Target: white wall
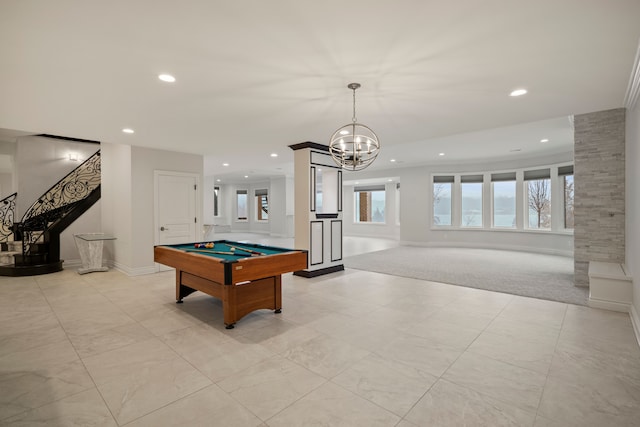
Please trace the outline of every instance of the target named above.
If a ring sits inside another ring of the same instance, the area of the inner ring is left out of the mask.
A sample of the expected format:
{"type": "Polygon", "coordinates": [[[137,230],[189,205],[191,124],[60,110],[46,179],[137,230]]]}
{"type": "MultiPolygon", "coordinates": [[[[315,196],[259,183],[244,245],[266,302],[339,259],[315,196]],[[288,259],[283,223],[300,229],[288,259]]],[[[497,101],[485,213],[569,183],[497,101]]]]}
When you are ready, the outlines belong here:
{"type": "Polygon", "coordinates": [[[224,192],[222,199],[224,206],[225,217],[228,218],[228,223],[231,227],[231,231],[236,232],[253,232],[257,233],[270,234],[271,212],[272,207],[270,206],[269,221],[256,221],[256,215],[255,190],[260,189],[268,189],[269,204],[272,205],[271,181],[262,181],[260,182],[251,182],[244,184],[229,184],[222,186],[221,190],[224,192]],[[247,221],[237,221],[237,215],[236,190],[247,190],[247,221]]]}
{"type": "MultiPolygon", "coordinates": [[[[102,231],[114,235],[117,239],[105,244],[106,257],[113,261],[114,266],[127,274],[134,275],[156,272],[156,266],[153,260],[153,251],[155,239],[154,211],[155,207],[154,192],[154,171],[159,170],[199,174],[202,178],[203,170],[203,156],[116,144],[102,143],[102,173],[103,177],[102,200],[102,231]]],[[[202,226],[202,191],[203,185],[200,181],[198,197],[199,203],[197,214],[198,222],[202,226]]]]}
{"type": "MultiPolygon", "coordinates": [[[[506,230],[494,230],[486,228],[481,230],[437,229],[431,226],[431,214],[429,202],[431,193],[431,174],[436,173],[478,173],[512,171],[525,168],[545,167],[555,164],[573,161],[573,152],[562,155],[532,159],[522,159],[518,161],[476,164],[432,166],[405,170],[400,174],[401,194],[411,195],[414,197],[401,197],[401,241],[405,244],[433,246],[459,246],[531,251],[568,256],[573,256],[573,234],[562,231],[506,230]]],[[[490,206],[485,202],[484,211],[485,219],[490,215],[490,206]]]]}
{"type": "Polygon", "coordinates": [[[133,236],[132,216],[131,147],[127,145],[101,143],[102,171],[101,203],[102,211],[102,231],[116,237],[115,241],[105,242],[103,256],[107,259],[112,261],[115,267],[125,271],[131,267],[133,236]]]}
{"type": "MultiPolygon", "coordinates": [[[[431,175],[435,173],[485,173],[544,167],[556,164],[573,162],[573,151],[564,154],[516,161],[472,164],[449,164],[348,173],[343,176],[343,180],[348,183],[343,189],[344,236],[366,236],[396,239],[407,245],[484,247],[531,251],[569,256],[573,256],[573,234],[560,230],[546,231],[524,230],[492,230],[434,229],[431,225],[430,197],[431,187],[431,175]],[[386,224],[363,224],[354,222],[354,183],[356,179],[367,185],[374,182],[386,185],[386,224]],[[400,224],[397,223],[396,193],[395,188],[398,181],[401,187],[399,208],[400,224]]],[[[216,224],[228,224],[234,232],[257,232],[289,237],[293,234],[294,187],[292,178],[277,177],[266,183],[227,184],[221,185],[220,206],[220,217],[215,220],[216,224]],[[269,188],[270,206],[269,224],[256,222],[253,191],[259,188],[269,188]],[[248,190],[249,218],[248,222],[237,222],[235,193],[239,189],[248,190]]],[[[213,192],[214,179],[207,179],[207,192],[213,192]]],[[[485,215],[488,219],[491,206],[485,205],[485,215]]]]}
{"type": "Polygon", "coordinates": [[[225,195],[224,199],[225,203],[225,211],[228,215],[231,231],[236,232],[251,232],[251,224],[250,224],[252,213],[253,201],[251,195],[251,186],[248,184],[233,184],[225,185],[225,195]],[[237,210],[237,203],[236,198],[237,190],[246,190],[247,194],[247,220],[237,220],[238,213],[237,210]]]}
{"type": "Polygon", "coordinates": [[[199,226],[203,224],[202,202],[203,198],[203,157],[199,155],[166,151],[132,146],[131,151],[131,209],[129,213],[132,217],[131,259],[128,265],[130,269],[129,274],[140,274],[156,268],[153,259],[153,251],[156,233],[154,225],[154,211],[155,207],[154,192],[154,171],[158,170],[188,173],[200,175],[198,198],[199,204],[197,215],[199,226]]]}
{"type": "Polygon", "coordinates": [[[236,232],[251,232],[267,234],[279,237],[293,237],[293,191],[294,185],[292,177],[279,176],[272,178],[268,181],[261,181],[242,183],[230,183],[226,184],[216,183],[214,176],[207,176],[205,180],[204,193],[205,207],[204,212],[206,224],[216,224],[216,230],[226,230],[236,232]],[[267,189],[269,200],[269,221],[256,221],[255,190],[267,189]],[[236,195],[236,190],[246,190],[248,197],[248,221],[236,221],[237,216],[236,195]],[[218,217],[213,217],[213,193],[215,185],[219,187],[219,213],[218,217]]]}
{"type": "Polygon", "coordinates": [[[625,169],[626,173],[626,207],[625,256],[628,273],[633,279],[633,298],[632,315],[636,328],[636,333],[639,334],[640,322],[640,206],[640,165],[640,103],[633,110],[627,111],[626,120],[626,151],[625,155],[626,161],[625,169]]]}
{"type": "MultiPolygon", "coordinates": [[[[435,173],[479,173],[509,171],[526,168],[534,168],[573,161],[573,151],[558,155],[514,161],[471,164],[446,164],[384,170],[345,175],[344,179],[351,182],[356,179],[370,183],[378,179],[381,184],[390,178],[400,181],[400,228],[391,220],[384,225],[370,224],[353,224],[353,186],[345,187],[344,194],[345,235],[399,238],[402,244],[426,246],[458,246],[496,248],[531,251],[569,256],[573,255],[573,237],[572,233],[525,230],[490,230],[434,229],[431,225],[430,197],[431,191],[431,175],[435,173]]],[[[391,214],[395,214],[395,205],[387,202],[386,209],[391,214]]],[[[395,198],[394,192],[391,188],[387,188],[387,199],[395,198]]],[[[489,206],[485,206],[485,216],[489,210],[489,206]]],[[[389,183],[388,187],[395,187],[395,183],[389,183]]]]}
{"type": "Polygon", "coordinates": [[[0,140],[0,156],[2,156],[2,160],[0,163],[0,200],[12,194],[18,190],[15,181],[15,159],[17,142],[13,141],[4,141],[0,140]]]}
{"type": "Polygon", "coordinates": [[[289,237],[287,234],[287,191],[286,187],[288,182],[285,176],[271,178],[269,192],[269,234],[273,236],[284,237],[289,237]]]}
{"type": "Polygon", "coordinates": [[[385,223],[364,223],[355,221],[355,195],[354,191],[355,185],[343,185],[343,234],[347,236],[365,236],[387,238],[397,240],[400,238],[400,226],[398,223],[396,204],[396,186],[397,182],[386,182],[388,178],[384,178],[380,184],[384,183],[385,189],[385,223]]]}

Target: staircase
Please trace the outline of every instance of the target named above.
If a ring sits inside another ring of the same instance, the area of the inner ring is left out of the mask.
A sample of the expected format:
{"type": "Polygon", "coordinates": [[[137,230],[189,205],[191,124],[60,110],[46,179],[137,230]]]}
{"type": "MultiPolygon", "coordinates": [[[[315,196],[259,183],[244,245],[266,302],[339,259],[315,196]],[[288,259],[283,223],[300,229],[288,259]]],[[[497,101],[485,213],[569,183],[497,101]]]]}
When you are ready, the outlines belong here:
{"type": "MultiPolygon", "coordinates": [[[[65,229],[99,200],[101,195],[100,188],[100,150],[88,159],[63,178],[35,201],[23,216],[20,222],[13,223],[13,214],[15,210],[15,198],[7,204],[13,203],[13,211],[5,217],[11,216],[11,221],[6,220],[0,227],[0,248],[0,276],[27,276],[51,273],[62,270],[63,260],[60,259],[60,235],[65,229]],[[7,227],[12,231],[7,234],[7,227]]],[[[0,205],[0,209],[6,206],[0,205]]]]}
{"type": "Polygon", "coordinates": [[[9,265],[14,263],[14,255],[21,254],[22,248],[22,243],[13,241],[13,228],[15,213],[17,193],[13,193],[0,201],[0,265],[9,265]]]}

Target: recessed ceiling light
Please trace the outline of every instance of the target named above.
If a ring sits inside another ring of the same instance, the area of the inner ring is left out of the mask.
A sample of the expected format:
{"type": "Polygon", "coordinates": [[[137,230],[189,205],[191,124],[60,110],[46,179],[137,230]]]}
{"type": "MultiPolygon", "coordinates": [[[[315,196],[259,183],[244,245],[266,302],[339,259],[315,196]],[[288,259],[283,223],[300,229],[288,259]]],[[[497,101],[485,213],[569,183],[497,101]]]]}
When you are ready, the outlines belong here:
{"type": "Polygon", "coordinates": [[[133,134],[134,132],[134,130],[129,128],[126,128],[122,129],[123,134],[124,133],[133,134]]]}
{"type": "Polygon", "coordinates": [[[545,138],[543,139],[541,139],[540,142],[543,143],[549,142],[549,139],[545,138]]]}
{"type": "Polygon", "coordinates": [[[390,162],[396,162],[396,159],[390,159],[390,162]]]}
{"type": "Polygon", "coordinates": [[[248,178],[250,176],[246,175],[245,174],[244,178],[248,178]]]}
{"type": "Polygon", "coordinates": [[[162,81],[167,82],[175,82],[175,80],[176,80],[174,76],[167,74],[161,74],[157,77],[162,81]]]}
{"type": "Polygon", "coordinates": [[[388,182],[393,182],[393,179],[388,179],[388,182]]]}
{"type": "Polygon", "coordinates": [[[216,182],[221,182],[221,179],[216,179],[216,182]]]}
{"type": "Polygon", "coordinates": [[[229,163],[224,163],[222,164],[224,167],[228,167],[229,165],[229,163]]]}
{"type": "Polygon", "coordinates": [[[439,156],[443,156],[446,154],[444,152],[440,152],[439,155],[439,156]]]}
{"type": "Polygon", "coordinates": [[[524,95],[528,92],[526,91],[528,90],[520,88],[522,89],[517,89],[512,91],[510,94],[510,96],[515,97],[524,95]]]}
{"type": "Polygon", "coordinates": [[[271,157],[276,158],[274,157],[278,157],[278,154],[276,153],[271,153],[270,156],[271,157]]]}

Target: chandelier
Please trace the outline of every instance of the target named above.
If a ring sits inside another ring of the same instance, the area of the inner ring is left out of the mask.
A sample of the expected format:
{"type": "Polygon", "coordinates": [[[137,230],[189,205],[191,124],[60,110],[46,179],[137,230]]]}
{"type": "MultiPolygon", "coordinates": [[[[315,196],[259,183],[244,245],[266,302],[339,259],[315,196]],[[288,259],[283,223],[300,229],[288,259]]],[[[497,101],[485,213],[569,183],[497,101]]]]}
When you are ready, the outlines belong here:
{"type": "Polygon", "coordinates": [[[380,150],[380,143],[375,133],[368,127],[362,124],[357,123],[355,102],[355,91],[362,86],[358,83],[350,83],[347,87],[353,90],[353,112],[352,123],[342,126],[332,134],[330,141],[329,148],[330,153],[337,165],[344,169],[354,171],[362,170],[371,164],[376,158],[380,150]]]}

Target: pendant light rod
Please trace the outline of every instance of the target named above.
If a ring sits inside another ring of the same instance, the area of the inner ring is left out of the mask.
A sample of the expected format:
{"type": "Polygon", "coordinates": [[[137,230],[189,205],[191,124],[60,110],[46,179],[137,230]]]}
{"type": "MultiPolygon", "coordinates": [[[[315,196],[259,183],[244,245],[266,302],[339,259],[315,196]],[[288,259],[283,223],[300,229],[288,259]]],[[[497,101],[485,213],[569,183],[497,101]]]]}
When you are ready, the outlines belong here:
{"type": "Polygon", "coordinates": [[[352,119],[353,123],[357,123],[356,112],[356,98],[355,91],[362,86],[358,83],[351,83],[346,87],[353,90],[353,114],[352,119]]]}

